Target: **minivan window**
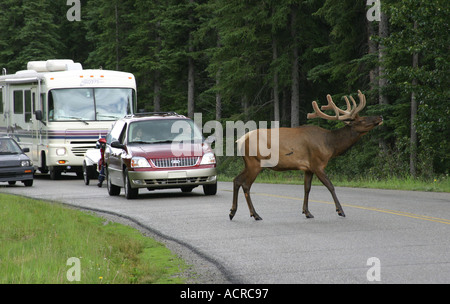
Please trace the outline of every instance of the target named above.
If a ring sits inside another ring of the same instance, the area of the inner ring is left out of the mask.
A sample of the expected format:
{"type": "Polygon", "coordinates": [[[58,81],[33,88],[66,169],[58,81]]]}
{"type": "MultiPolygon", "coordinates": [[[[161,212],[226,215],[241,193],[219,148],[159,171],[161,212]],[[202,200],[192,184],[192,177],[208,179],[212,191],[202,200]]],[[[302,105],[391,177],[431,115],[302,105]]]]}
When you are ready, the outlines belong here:
{"type": "Polygon", "coordinates": [[[201,142],[203,139],[201,132],[191,119],[156,119],[154,120],[145,120],[133,122],[130,125],[128,129],[128,143],[131,144],[135,143],[140,144],[151,144],[168,143],[181,141],[186,142],[201,142]]]}
{"type": "Polygon", "coordinates": [[[114,141],[118,141],[121,135],[124,128],[125,122],[121,120],[120,120],[116,122],[111,131],[108,135],[107,138],[107,143],[110,144],[114,141]]]}

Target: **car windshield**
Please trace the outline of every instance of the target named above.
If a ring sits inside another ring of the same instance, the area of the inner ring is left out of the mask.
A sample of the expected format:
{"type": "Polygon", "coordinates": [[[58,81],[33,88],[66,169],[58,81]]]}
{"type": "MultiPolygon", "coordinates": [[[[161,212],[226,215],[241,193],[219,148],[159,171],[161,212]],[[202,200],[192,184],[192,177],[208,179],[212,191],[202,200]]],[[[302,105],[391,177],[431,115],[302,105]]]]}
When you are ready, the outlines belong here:
{"type": "Polygon", "coordinates": [[[66,121],[70,120],[83,121],[106,120],[115,120],[131,113],[135,102],[134,90],[130,88],[75,88],[71,89],[53,89],[49,95],[49,121],[66,121]]]}
{"type": "Polygon", "coordinates": [[[1,155],[8,154],[21,154],[22,152],[22,150],[18,144],[13,140],[9,138],[0,138],[0,153],[1,155]]]}
{"type": "Polygon", "coordinates": [[[147,120],[134,122],[130,124],[128,135],[128,144],[157,144],[177,142],[202,142],[203,137],[200,131],[193,121],[188,119],[157,119],[153,120],[147,120]]]}

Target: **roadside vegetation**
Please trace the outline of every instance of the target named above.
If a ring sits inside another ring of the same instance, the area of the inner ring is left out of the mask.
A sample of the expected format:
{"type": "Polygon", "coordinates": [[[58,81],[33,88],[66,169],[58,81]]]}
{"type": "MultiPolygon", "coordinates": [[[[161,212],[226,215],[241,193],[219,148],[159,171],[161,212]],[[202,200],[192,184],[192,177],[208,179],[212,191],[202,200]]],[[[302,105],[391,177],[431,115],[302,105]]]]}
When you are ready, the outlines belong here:
{"type": "Polygon", "coordinates": [[[97,284],[161,283],[168,284],[186,282],[181,274],[188,268],[184,261],[174,255],[162,244],[149,237],[143,236],[139,231],[127,226],[111,222],[99,217],[54,203],[50,203],[11,195],[0,194],[0,284],[62,284],[66,283],[97,284]],[[67,263],[70,257],[79,259],[80,280],[68,281],[67,272],[72,278],[74,274],[71,269],[75,264],[67,263]]]}
{"type": "MultiPolygon", "coordinates": [[[[448,174],[444,174],[432,176],[425,176],[414,178],[409,174],[400,170],[396,170],[393,165],[391,166],[387,163],[378,167],[378,170],[364,171],[357,171],[357,166],[348,166],[351,169],[345,169],[341,167],[342,159],[337,158],[330,161],[330,165],[327,169],[327,173],[334,186],[367,188],[401,190],[443,192],[450,192],[450,179],[448,174]],[[356,167],[355,173],[350,170],[356,167]]],[[[265,168],[258,176],[255,182],[260,183],[287,184],[292,184],[303,185],[304,176],[302,171],[292,171],[276,172],[265,168]]],[[[242,171],[244,164],[240,157],[219,157],[219,163],[218,168],[220,181],[231,181],[242,171]]],[[[313,185],[323,185],[317,178],[313,178],[313,185]]],[[[349,160],[351,155],[344,155],[343,160],[349,160]]]]}

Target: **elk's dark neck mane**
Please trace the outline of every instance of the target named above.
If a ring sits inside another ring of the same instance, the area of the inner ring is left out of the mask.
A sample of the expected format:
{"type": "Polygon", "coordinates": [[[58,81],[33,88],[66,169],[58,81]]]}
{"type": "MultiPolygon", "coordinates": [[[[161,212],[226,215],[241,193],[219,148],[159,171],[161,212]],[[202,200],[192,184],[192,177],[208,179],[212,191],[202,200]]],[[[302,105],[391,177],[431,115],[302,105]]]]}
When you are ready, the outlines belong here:
{"type": "Polygon", "coordinates": [[[333,152],[333,158],[344,153],[356,143],[360,138],[363,134],[355,131],[351,126],[345,126],[342,128],[330,131],[328,135],[327,142],[333,152]]]}

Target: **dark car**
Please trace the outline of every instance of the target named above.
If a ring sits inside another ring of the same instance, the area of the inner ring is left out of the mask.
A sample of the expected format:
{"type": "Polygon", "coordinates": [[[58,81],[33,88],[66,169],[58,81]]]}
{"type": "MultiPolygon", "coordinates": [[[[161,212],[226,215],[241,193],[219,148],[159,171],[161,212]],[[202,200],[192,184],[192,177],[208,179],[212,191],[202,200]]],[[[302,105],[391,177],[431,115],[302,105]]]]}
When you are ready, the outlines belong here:
{"type": "Polygon", "coordinates": [[[126,199],[137,197],[139,188],[145,188],[149,190],[175,188],[179,188],[184,192],[190,192],[196,187],[201,185],[205,195],[215,195],[217,191],[216,166],[215,156],[209,144],[204,139],[200,131],[191,119],[184,116],[168,112],[170,113],[155,113],[126,117],[117,121],[108,135],[105,153],[107,187],[109,195],[119,195],[121,188],[124,188],[126,199]]]}
{"type": "Polygon", "coordinates": [[[34,171],[33,164],[25,152],[29,152],[29,149],[27,148],[22,149],[15,140],[9,137],[0,137],[0,182],[7,182],[11,185],[13,185],[18,181],[23,182],[25,186],[33,186],[33,177],[34,171]]]}

